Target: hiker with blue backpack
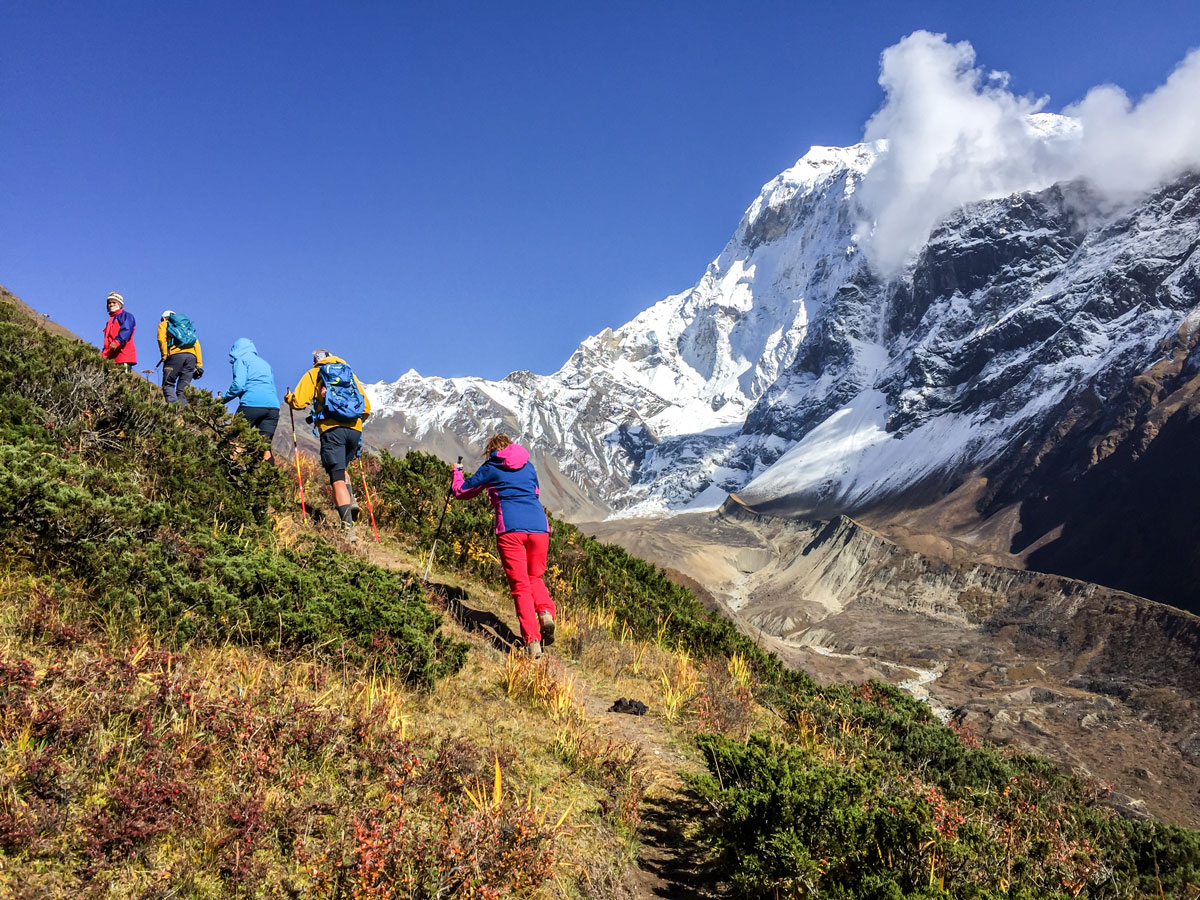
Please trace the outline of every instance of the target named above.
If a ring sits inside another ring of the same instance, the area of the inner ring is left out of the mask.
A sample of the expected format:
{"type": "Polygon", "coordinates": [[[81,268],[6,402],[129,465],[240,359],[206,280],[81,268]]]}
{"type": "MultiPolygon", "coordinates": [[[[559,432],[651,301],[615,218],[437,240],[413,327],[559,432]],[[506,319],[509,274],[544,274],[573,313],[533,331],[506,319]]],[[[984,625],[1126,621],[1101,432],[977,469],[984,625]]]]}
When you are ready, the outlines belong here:
{"type": "Polygon", "coordinates": [[[339,515],[349,542],[355,542],[354,516],[359,508],[350,486],[349,465],[360,454],[362,423],[370,416],[371,406],[361,383],[345,361],[323,349],[313,351],[313,366],[299,381],[294,391],[285,395],[285,400],[294,410],[303,410],[312,404],[309,421],[313,422],[319,435],[321,463],[329,477],[339,515]]]}
{"type": "MultiPolygon", "coordinates": [[[[246,338],[238,338],[230,349],[229,358],[233,372],[232,383],[219,400],[226,402],[236,398],[241,399],[236,413],[244,418],[261,433],[270,446],[279,421],[279,402],[271,365],[259,356],[254,343],[246,338]]],[[[263,461],[269,461],[273,458],[269,445],[263,461]]]]}
{"type": "Polygon", "coordinates": [[[188,404],[183,390],[194,380],[203,377],[203,367],[201,347],[190,319],[183,314],[167,309],[163,313],[158,326],[157,337],[161,356],[160,363],[163,367],[162,390],[167,403],[177,403],[183,406],[188,404]]]}

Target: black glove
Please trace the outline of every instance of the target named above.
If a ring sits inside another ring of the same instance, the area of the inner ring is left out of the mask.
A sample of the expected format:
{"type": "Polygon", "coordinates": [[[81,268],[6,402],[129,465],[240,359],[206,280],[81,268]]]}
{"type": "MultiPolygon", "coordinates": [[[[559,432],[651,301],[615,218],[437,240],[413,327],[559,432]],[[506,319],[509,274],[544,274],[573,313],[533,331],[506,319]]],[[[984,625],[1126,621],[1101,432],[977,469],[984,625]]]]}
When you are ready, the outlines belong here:
{"type": "Polygon", "coordinates": [[[203,367],[196,367],[194,374],[194,379],[202,379],[204,372],[203,367]]]}

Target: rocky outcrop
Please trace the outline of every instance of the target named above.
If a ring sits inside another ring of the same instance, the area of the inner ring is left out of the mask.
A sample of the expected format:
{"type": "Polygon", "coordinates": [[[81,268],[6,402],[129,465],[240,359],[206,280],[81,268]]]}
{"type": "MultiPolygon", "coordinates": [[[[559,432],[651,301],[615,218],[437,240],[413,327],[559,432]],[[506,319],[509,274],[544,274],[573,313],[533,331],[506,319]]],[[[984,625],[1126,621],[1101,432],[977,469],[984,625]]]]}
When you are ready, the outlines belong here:
{"type": "Polygon", "coordinates": [[[786,640],[802,643],[813,629],[824,633],[824,644],[836,649],[887,656],[902,648],[905,654],[944,650],[947,633],[959,632],[953,653],[979,655],[972,647],[986,642],[996,649],[1006,647],[1021,659],[1034,660],[1062,676],[1092,687],[1139,684],[1178,689],[1185,696],[1200,697],[1200,617],[1120,591],[1064,577],[991,565],[942,562],[905,550],[844,516],[823,523],[763,519],[731,499],[720,511],[721,517],[749,520],[787,531],[791,540],[774,544],[792,548],[772,564],[772,575],[752,588],[738,605],[738,615],[786,640]],[[929,646],[895,641],[883,631],[873,640],[869,633],[838,627],[855,619],[878,619],[890,612],[919,617],[928,626],[929,646]]]}

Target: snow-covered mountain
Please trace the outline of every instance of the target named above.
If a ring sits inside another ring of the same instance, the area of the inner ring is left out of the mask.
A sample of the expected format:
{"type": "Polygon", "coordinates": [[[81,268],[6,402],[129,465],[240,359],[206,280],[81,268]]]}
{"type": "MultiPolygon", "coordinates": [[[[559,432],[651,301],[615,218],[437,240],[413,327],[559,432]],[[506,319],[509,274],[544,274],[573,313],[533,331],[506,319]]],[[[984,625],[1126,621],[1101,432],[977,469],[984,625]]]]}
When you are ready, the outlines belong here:
{"type": "Polygon", "coordinates": [[[745,214],[735,236],[692,289],[662,300],[622,327],[587,338],[558,372],[545,376],[518,371],[497,382],[474,378],[426,378],[411,370],[394,383],[371,384],[373,441],[381,446],[445,443],[449,434],[477,447],[491,430],[504,427],[521,434],[542,457],[552,457],[567,477],[612,510],[660,512],[690,504],[700,495],[716,502],[787,449],[790,441],[753,441],[754,448],[743,447],[738,436],[758,400],[793,364],[815,321],[823,320],[840,287],[863,270],[856,229],[860,216],[852,198],[856,186],[882,149],[878,144],[815,149],[767,185],[745,214]],[[723,491],[704,493],[715,482],[723,491]]]}
{"type": "MultiPolygon", "coordinates": [[[[1103,211],[1084,183],[1070,183],[972,204],[945,220],[905,270],[885,279],[870,264],[870,231],[855,192],[887,145],[878,142],[845,148],[817,147],[766,185],[746,212],[732,239],[692,289],[665,299],[623,326],[586,339],[558,372],[543,376],[521,371],[499,380],[423,378],[415,372],[369,387],[377,413],[367,437],[380,446],[480,446],[489,432],[504,427],[532,445],[538,460],[596,504],[590,512],[642,515],[716,506],[733,490],[754,507],[814,517],[856,512],[884,503],[914,503],[944,494],[972,471],[1011,469],[1033,434],[1044,440],[1049,419],[1081,397],[1102,404],[1163,355],[1164,341],[1200,322],[1196,286],[1200,276],[1200,177],[1183,177],[1123,212],[1103,211]]],[[[1039,116],[1029,126],[1043,131],[1054,124],[1039,116]]]]}
{"type": "Polygon", "coordinates": [[[1116,219],[1091,221],[1096,207],[1085,187],[1074,183],[970,206],[950,218],[935,232],[908,274],[887,284],[867,282],[847,289],[844,310],[829,323],[879,351],[880,367],[814,413],[807,411],[829,366],[802,361],[775,384],[751,415],[746,431],[788,437],[796,442],[776,464],[744,487],[742,500],[815,517],[856,510],[923,487],[949,489],[968,471],[988,469],[1023,446],[1063,405],[1086,395],[1102,405],[1165,353],[1163,345],[1186,322],[1191,330],[1200,320],[1195,282],[1200,268],[1200,179],[1190,176],[1168,186],[1116,219]]]}

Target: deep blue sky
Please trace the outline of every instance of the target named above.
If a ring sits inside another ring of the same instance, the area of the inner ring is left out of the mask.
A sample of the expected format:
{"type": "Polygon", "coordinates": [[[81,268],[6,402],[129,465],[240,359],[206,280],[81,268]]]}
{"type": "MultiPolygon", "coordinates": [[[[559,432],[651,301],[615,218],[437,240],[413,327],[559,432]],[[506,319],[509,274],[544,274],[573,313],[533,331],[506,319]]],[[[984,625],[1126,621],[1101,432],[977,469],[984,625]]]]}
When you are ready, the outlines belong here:
{"type": "Polygon", "coordinates": [[[345,355],[364,381],[396,378],[412,366],[423,374],[502,376],[515,369],[555,371],[582,339],[692,285],[722,248],[761,186],[816,144],[853,144],[883,97],[877,83],[879,52],[919,27],[973,43],[981,66],[1010,71],[1015,91],[1048,96],[1057,111],[1102,81],[1116,83],[1135,96],[1155,88],[1200,37],[1197,0],[1174,2],[751,2],[522,2],[343,3],[11,2],[0,7],[0,284],[88,339],[99,340],[107,292],[119,290],[138,319],[142,363],[156,362],[152,330],[164,306],[192,316],[209,357],[204,387],[224,388],[232,339],[250,336],[275,367],[280,390],[306,369],[314,345],[345,355]]]}

